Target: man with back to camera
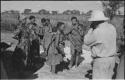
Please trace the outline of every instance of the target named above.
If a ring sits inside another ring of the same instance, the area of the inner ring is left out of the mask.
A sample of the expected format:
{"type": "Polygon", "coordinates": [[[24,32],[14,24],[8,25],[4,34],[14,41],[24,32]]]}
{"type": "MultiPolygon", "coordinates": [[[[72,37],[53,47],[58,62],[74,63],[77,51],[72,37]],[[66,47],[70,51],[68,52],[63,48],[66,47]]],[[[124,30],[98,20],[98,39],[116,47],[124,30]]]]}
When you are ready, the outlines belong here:
{"type": "Polygon", "coordinates": [[[113,71],[115,64],[117,55],[116,50],[116,31],[115,27],[111,24],[107,22],[105,22],[109,19],[104,15],[103,11],[101,11],[95,10],[94,12],[93,10],[91,17],[87,20],[92,22],[92,24],[90,26],[90,28],[88,32],[85,36],[84,40],[84,44],[90,47],[92,52],[92,57],[94,58],[93,65],[93,71],[92,75],[93,77],[91,78],[96,79],[112,79],[112,77],[114,73],[113,71]]]}

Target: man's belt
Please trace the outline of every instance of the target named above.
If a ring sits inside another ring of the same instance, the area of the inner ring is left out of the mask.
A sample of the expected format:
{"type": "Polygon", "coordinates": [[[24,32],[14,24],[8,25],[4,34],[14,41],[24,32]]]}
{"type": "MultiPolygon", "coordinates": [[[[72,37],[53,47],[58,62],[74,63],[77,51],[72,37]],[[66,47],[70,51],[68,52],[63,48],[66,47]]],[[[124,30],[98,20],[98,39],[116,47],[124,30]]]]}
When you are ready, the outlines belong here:
{"type": "MultiPolygon", "coordinates": [[[[98,56],[94,57],[94,59],[101,58],[106,58],[104,57],[103,57],[98,56]]],[[[107,56],[109,57],[113,57],[118,55],[110,55],[112,56],[107,56]]]]}

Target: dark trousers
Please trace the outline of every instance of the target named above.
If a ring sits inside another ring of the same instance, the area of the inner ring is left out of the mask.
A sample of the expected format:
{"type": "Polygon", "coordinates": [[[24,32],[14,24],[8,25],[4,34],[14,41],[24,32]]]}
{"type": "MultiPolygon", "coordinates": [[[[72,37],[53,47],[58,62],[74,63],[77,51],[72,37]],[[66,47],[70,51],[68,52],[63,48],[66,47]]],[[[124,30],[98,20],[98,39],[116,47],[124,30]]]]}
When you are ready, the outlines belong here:
{"type": "Polygon", "coordinates": [[[28,58],[28,60],[30,64],[35,64],[39,62],[37,61],[40,56],[40,46],[39,41],[40,40],[36,39],[34,40],[33,40],[31,45],[30,48],[30,52],[28,58]]]}

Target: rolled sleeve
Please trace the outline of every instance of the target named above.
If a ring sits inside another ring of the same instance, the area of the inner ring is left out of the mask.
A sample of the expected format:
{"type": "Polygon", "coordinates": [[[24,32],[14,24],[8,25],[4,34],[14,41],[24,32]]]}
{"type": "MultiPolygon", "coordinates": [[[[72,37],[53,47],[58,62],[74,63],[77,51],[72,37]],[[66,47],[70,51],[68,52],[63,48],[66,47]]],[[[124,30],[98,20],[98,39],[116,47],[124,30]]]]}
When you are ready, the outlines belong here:
{"type": "Polygon", "coordinates": [[[84,44],[88,46],[92,45],[91,46],[96,42],[96,37],[92,31],[92,30],[91,28],[85,36],[84,39],[84,44]]]}

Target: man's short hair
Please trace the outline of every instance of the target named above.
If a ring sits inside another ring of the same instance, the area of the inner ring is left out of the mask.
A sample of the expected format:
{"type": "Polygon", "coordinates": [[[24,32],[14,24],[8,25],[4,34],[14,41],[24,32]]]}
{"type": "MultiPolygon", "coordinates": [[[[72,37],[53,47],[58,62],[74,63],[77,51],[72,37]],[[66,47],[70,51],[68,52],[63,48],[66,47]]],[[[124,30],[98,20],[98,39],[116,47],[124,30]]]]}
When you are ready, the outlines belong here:
{"type": "Polygon", "coordinates": [[[61,26],[62,25],[66,24],[63,22],[58,22],[57,24],[57,28],[58,30],[61,26]]]}
{"type": "Polygon", "coordinates": [[[46,21],[45,17],[44,19],[43,17],[41,20],[41,23],[45,23],[46,21]]]}
{"type": "Polygon", "coordinates": [[[76,19],[77,21],[77,17],[72,17],[71,20],[76,19]]]}
{"type": "Polygon", "coordinates": [[[35,19],[35,16],[31,16],[30,15],[29,20],[34,19],[35,19]]]}

